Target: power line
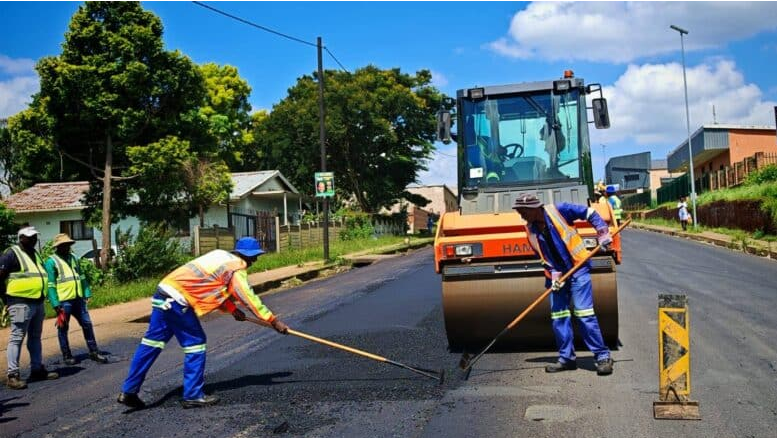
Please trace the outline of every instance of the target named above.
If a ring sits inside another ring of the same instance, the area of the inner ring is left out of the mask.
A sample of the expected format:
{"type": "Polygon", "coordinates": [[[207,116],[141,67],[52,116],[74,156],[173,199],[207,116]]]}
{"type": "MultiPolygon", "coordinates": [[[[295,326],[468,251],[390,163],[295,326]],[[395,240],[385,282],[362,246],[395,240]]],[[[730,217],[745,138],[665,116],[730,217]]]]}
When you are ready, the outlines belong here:
{"type": "MultiPolygon", "coordinates": [[[[210,10],[214,12],[227,17],[248,25],[285,38],[303,44],[317,48],[317,44],[289,35],[255,23],[237,16],[197,1],[193,1],[194,4],[210,10]]],[[[327,47],[323,47],[326,51],[345,72],[349,72],[327,47]]]]}
{"type": "Polygon", "coordinates": [[[314,47],[318,46],[314,43],[312,43],[274,30],[239,17],[220,10],[205,4],[198,1],[193,1],[193,3],[197,5],[233,19],[256,28],[266,31],[291,40],[314,47]]]}
{"type": "Polygon", "coordinates": [[[344,71],[348,73],[350,73],[343,65],[334,55],[328,48],[329,47],[324,47],[324,48],[326,51],[335,61],[341,68],[344,71]]]}

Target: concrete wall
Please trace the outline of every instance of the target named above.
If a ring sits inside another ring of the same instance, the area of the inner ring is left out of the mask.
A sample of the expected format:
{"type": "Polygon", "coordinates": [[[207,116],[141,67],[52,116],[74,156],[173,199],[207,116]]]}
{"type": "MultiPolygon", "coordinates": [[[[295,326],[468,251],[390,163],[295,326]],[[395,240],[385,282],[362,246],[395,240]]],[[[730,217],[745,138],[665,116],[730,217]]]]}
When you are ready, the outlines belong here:
{"type": "MultiPolygon", "coordinates": [[[[731,130],[729,133],[730,156],[728,166],[752,156],[758,152],[773,153],[777,153],[777,139],[774,131],[766,130],[731,130]]],[[[713,168],[714,171],[720,168],[713,168]]]]}
{"type": "Polygon", "coordinates": [[[661,187],[661,178],[667,178],[673,175],[666,169],[654,169],[650,171],[650,183],[651,197],[654,201],[657,197],[657,189],[661,187]]]}
{"type": "Polygon", "coordinates": [[[417,187],[408,187],[407,190],[412,193],[420,195],[432,201],[424,207],[425,210],[438,214],[458,210],[458,206],[457,197],[445,186],[421,186],[417,187]]]}
{"type": "MultiPolygon", "coordinates": [[[[81,214],[81,210],[66,210],[68,211],[48,212],[22,213],[16,213],[16,223],[27,223],[36,227],[40,233],[39,238],[39,244],[41,247],[53,239],[55,235],[60,233],[60,223],[63,221],[71,221],[82,220],[81,214]]],[[[128,218],[122,220],[117,224],[112,225],[111,230],[112,245],[116,246],[114,239],[116,230],[120,227],[122,231],[126,231],[132,226],[132,234],[136,235],[139,229],[139,221],[135,218],[128,218]]],[[[72,249],[73,253],[80,257],[84,253],[92,249],[92,242],[90,238],[89,240],[77,240],[72,249]]],[[[98,247],[102,247],[102,233],[97,229],[93,228],[93,235],[97,242],[98,247]]]]}

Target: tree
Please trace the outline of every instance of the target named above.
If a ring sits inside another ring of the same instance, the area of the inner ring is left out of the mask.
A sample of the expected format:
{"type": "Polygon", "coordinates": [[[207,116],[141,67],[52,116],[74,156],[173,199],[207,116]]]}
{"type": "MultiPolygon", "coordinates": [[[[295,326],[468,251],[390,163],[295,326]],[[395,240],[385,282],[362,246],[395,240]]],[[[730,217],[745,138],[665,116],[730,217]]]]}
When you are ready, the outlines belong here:
{"type": "MultiPolygon", "coordinates": [[[[436,133],[436,115],[444,96],[431,85],[431,73],[424,69],[411,76],[396,69],[382,70],[374,66],[367,66],[352,73],[326,70],[324,99],[326,108],[327,154],[327,170],[336,172],[338,192],[353,195],[363,211],[373,212],[393,204],[403,197],[413,197],[404,190],[408,184],[417,182],[418,173],[426,168],[426,163],[433,150],[433,143],[436,133]]],[[[306,76],[298,79],[284,100],[274,106],[272,112],[254,128],[263,135],[254,135],[258,150],[266,152],[265,164],[267,168],[278,168],[298,187],[308,188],[307,192],[312,193],[313,172],[320,170],[318,111],[318,96],[316,76],[306,76]]]]}
{"type": "Polygon", "coordinates": [[[15,223],[15,215],[13,210],[9,209],[2,203],[0,203],[0,250],[3,251],[15,242],[17,227],[15,223]]]}
{"type": "MultiPolygon", "coordinates": [[[[205,97],[202,74],[188,58],[176,51],[163,50],[161,21],[152,13],[145,11],[137,2],[88,2],[79,8],[72,18],[59,56],[42,58],[36,66],[40,78],[41,90],[38,97],[46,102],[46,110],[53,120],[52,137],[57,149],[66,157],[98,173],[103,186],[92,190],[100,190],[102,201],[102,261],[106,263],[111,245],[110,225],[114,220],[111,207],[113,181],[127,181],[126,197],[132,192],[132,175],[126,174],[129,166],[127,148],[133,146],[144,146],[178,132],[195,131],[198,123],[198,109],[205,97]]],[[[97,199],[93,192],[87,199],[97,199]]]]}

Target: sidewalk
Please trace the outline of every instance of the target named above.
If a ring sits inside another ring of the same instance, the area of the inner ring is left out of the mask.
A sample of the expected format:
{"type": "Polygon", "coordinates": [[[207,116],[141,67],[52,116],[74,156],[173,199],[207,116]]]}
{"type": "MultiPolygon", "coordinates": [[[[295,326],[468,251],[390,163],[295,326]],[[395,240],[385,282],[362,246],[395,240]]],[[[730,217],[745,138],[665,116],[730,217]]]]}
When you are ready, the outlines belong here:
{"type": "MultiPolygon", "coordinates": [[[[102,347],[118,337],[136,336],[140,340],[147,326],[139,322],[146,322],[151,313],[150,298],[142,298],[135,301],[89,310],[94,327],[98,345],[102,347]]],[[[342,264],[331,262],[326,264],[322,261],[307,263],[301,266],[291,266],[250,274],[248,277],[249,283],[259,295],[280,292],[284,289],[277,289],[285,282],[296,278],[301,282],[327,274],[326,270],[345,269],[342,264]]],[[[433,239],[429,238],[410,244],[399,244],[348,254],[342,258],[355,265],[365,265],[385,258],[398,256],[397,251],[412,250],[424,247],[432,243],[433,239]]],[[[48,363],[55,357],[58,362],[60,353],[54,321],[50,318],[45,321],[43,327],[42,344],[44,363],[48,363]]],[[[87,350],[80,327],[76,321],[71,321],[69,339],[74,355],[84,354],[87,350]]],[[[0,329],[0,354],[4,359],[7,348],[10,329],[7,327],[0,329]]],[[[25,345],[21,357],[21,364],[24,374],[28,373],[29,356],[25,345]]],[[[0,382],[5,382],[5,368],[0,373],[0,382]]]]}
{"type": "Polygon", "coordinates": [[[689,239],[744,252],[751,254],[768,258],[777,259],[777,242],[771,242],[753,239],[749,237],[744,241],[737,239],[732,236],[708,231],[696,232],[686,232],[676,228],[654,225],[645,224],[633,221],[630,226],[637,229],[646,230],[689,239]]]}

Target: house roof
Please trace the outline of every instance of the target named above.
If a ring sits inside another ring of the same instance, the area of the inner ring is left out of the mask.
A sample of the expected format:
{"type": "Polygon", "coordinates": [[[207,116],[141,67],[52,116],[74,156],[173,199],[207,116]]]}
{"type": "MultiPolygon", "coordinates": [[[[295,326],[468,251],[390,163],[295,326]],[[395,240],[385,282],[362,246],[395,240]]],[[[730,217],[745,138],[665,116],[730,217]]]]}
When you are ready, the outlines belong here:
{"type": "Polygon", "coordinates": [[[231,174],[234,187],[231,194],[231,199],[241,199],[252,193],[255,189],[263,184],[272,178],[277,176],[286,186],[292,193],[299,194],[298,190],[277,170],[269,170],[267,171],[239,172],[231,174]]]}
{"type": "Polygon", "coordinates": [[[18,212],[25,212],[79,210],[83,208],[81,201],[84,194],[89,188],[89,183],[84,181],[77,182],[53,183],[39,183],[18,193],[9,196],[5,201],[7,207],[18,212]]]}
{"type": "MultiPolygon", "coordinates": [[[[39,183],[18,193],[9,196],[5,201],[6,206],[18,212],[35,212],[77,210],[83,209],[82,199],[84,194],[89,188],[89,182],[83,181],[72,182],[39,183]]],[[[231,199],[241,199],[250,194],[257,188],[269,180],[277,176],[292,193],[299,194],[297,190],[278,170],[263,171],[232,173],[231,175],[234,186],[231,195],[231,199]]]]}

